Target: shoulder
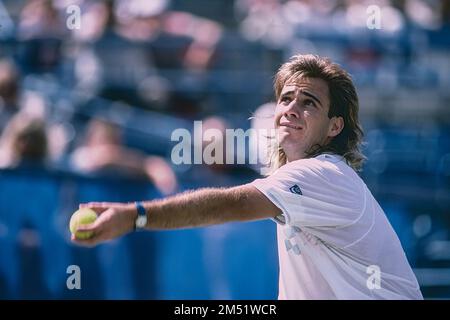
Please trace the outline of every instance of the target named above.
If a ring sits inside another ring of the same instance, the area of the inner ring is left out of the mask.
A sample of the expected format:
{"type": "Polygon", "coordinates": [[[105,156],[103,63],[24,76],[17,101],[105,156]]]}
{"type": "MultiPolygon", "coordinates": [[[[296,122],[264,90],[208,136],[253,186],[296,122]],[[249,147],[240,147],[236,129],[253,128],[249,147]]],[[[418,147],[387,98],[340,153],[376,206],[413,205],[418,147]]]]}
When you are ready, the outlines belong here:
{"type": "Polygon", "coordinates": [[[365,188],[363,182],[352,168],[348,166],[344,158],[333,155],[321,155],[314,158],[302,159],[288,163],[280,168],[266,179],[255,180],[253,185],[269,198],[272,202],[278,206],[286,216],[286,223],[302,226],[331,226],[346,225],[357,219],[365,205],[365,188]]]}
{"type": "Polygon", "coordinates": [[[273,173],[273,175],[281,176],[286,175],[292,175],[308,177],[316,177],[326,179],[350,177],[357,178],[358,176],[352,168],[348,166],[344,158],[337,155],[323,154],[316,157],[297,160],[286,164],[273,173]]]}

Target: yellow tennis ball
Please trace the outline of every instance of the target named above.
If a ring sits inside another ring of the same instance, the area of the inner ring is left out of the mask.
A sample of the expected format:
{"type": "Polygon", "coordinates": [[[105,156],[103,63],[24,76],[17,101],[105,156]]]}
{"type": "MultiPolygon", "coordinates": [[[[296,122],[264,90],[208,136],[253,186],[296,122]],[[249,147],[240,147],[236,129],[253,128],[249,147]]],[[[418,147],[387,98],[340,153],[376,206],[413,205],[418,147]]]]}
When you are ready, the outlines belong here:
{"type": "Polygon", "coordinates": [[[87,208],[83,208],[78,210],[74,212],[70,220],[70,232],[75,235],[76,238],[82,240],[90,238],[94,233],[91,231],[76,231],[79,226],[89,224],[94,222],[97,218],[96,212],[91,209],[87,208]]]}

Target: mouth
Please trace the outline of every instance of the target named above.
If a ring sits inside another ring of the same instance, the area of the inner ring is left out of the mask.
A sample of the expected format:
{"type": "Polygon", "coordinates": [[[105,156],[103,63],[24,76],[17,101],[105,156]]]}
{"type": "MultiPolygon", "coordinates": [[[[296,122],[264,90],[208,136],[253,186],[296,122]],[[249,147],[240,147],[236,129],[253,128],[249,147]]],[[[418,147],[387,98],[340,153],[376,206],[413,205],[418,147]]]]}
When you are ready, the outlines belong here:
{"type": "Polygon", "coordinates": [[[297,130],[301,130],[303,128],[300,126],[289,123],[280,123],[280,125],[278,126],[282,127],[286,127],[297,130]]]}

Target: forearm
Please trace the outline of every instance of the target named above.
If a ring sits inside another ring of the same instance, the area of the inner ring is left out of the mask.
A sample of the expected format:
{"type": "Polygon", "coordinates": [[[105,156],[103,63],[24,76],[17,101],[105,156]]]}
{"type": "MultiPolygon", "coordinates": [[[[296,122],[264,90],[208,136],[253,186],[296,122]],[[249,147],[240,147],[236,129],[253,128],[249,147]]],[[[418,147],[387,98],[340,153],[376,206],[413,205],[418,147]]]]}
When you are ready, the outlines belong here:
{"type": "Polygon", "coordinates": [[[252,205],[252,201],[247,188],[244,186],[232,188],[209,188],[186,192],[167,198],[160,200],[156,200],[144,203],[147,212],[148,220],[147,228],[152,229],[171,229],[197,227],[224,223],[234,221],[243,221],[261,219],[252,205]]]}
{"type": "MultiPolygon", "coordinates": [[[[187,192],[163,199],[143,202],[147,218],[146,229],[173,229],[199,227],[235,221],[248,221],[274,217],[280,214],[281,210],[251,184],[225,189],[211,188],[187,192]]],[[[121,203],[93,202],[80,205],[80,208],[89,208],[95,211],[99,215],[96,221],[89,225],[78,228],[78,231],[91,232],[92,236],[88,239],[76,239],[74,235],[72,240],[82,245],[93,245],[119,237],[133,230],[138,215],[136,206],[132,203],[121,203]]]]}

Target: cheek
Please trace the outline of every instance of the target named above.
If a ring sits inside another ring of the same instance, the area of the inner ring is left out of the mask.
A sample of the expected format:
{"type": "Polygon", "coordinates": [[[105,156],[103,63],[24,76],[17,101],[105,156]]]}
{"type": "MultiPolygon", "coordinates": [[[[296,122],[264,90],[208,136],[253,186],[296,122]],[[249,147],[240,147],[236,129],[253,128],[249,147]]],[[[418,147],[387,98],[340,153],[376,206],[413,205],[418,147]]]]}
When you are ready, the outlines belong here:
{"type": "Polygon", "coordinates": [[[274,126],[276,129],[279,125],[280,120],[282,116],[282,113],[278,111],[278,107],[275,111],[274,118],[274,126]]]}
{"type": "Polygon", "coordinates": [[[324,137],[328,132],[328,128],[329,122],[324,119],[315,119],[315,120],[310,122],[310,128],[312,132],[313,130],[313,135],[317,137],[324,137]]]}

